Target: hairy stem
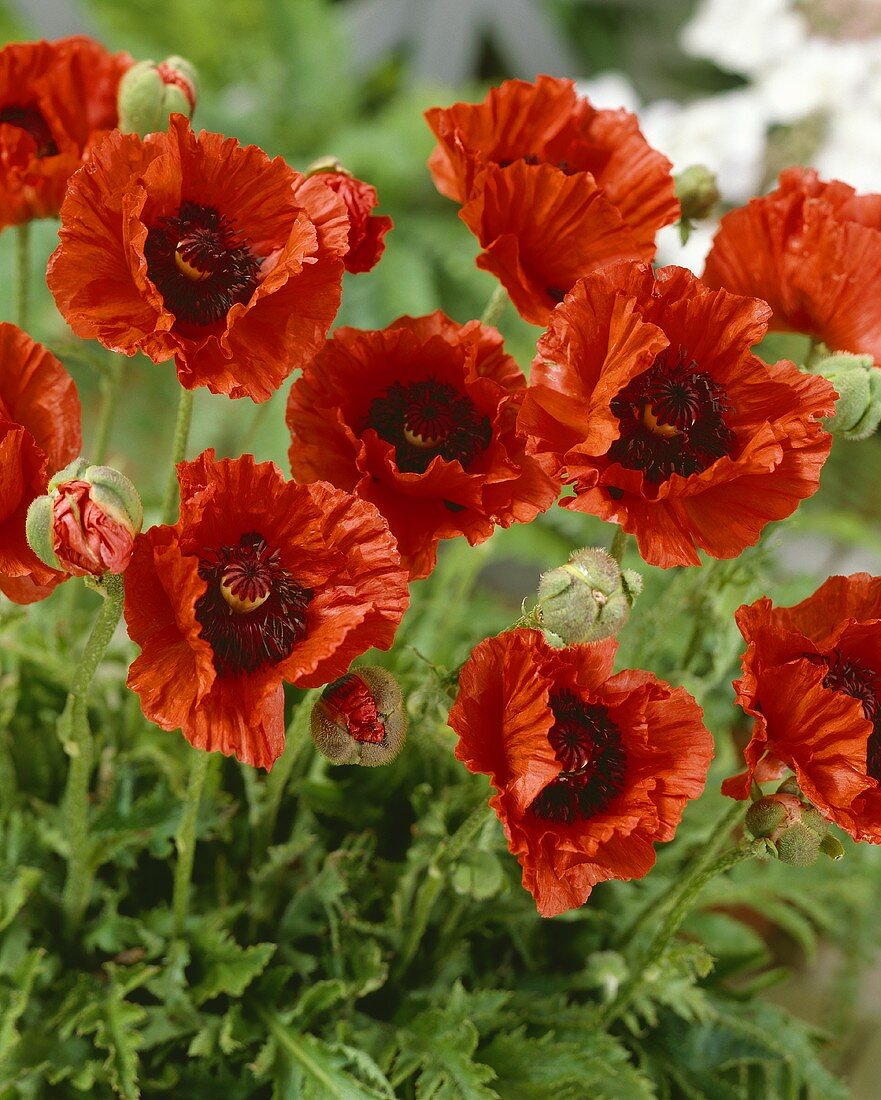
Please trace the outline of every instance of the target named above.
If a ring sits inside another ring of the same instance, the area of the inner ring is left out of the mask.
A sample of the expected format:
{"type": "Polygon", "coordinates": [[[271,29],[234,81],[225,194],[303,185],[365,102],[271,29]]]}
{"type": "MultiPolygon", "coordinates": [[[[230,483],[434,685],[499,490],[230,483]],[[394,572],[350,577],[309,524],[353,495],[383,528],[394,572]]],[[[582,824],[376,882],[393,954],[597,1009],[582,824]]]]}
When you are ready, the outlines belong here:
{"type": "Polygon", "coordinates": [[[620,525],[616,529],[610,549],[609,554],[620,566],[629,540],[629,536],[620,525]]]}
{"type": "Polygon", "coordinates": [[[31,227],[29,221],[15,227],[16,249],[16,317],[18,326],[23,329],[27,329],[30,319],[31,235],[31,227]]]}
{"type": "Polygon", "coordinates": [[[88,838],[89,824],[89,792],[93,754],[93,741],[88,722],[88,695],[94,675],[105,653],[122,613],[124,591],[122,577],[109,575],[104,578],[106,594],[72,679],[66,705],[58,721],[58,732],[70,761],[63,807],[68,843],[68,865],[63,897],[63,906],[69,930],[74,930],[79,926],[88,904],[94,871],[88,838]]]}
{"type": "Polygon", "coordinates": [[[616,998],[601,1009],[600,1019],[607,1028],[626,1011],[646,981],[646,975],[661,958],[667,947],[690,912],[703,888],[714,878],[746,860],[762,854],[767,850],[764,841],[745,841],[708,864],[698,860],[677,883],[669,911],[648,946],[635,963],[628,979],[620,986],[616,998]]]}
{"type": "MultiPolygon", "coordinates": [[[[676,899],[681,885],[681,879],[676,877],[664,892],[657,897],[652,897],[637,916],[616,938],[616,945],[625,948],[640,937],[645,930],[657,921],[676,899]]],[[[732,828],[744,818],[745,808],[742,802],[734,802],[726,811],[714,830],[712,836],[700,846],[699,852],[694,856],[697,868],[709,866],[729,839],[732,828]]]]}
{"type": "Polygon", "coordinates": [[[117,355],[111,360],[101,381],[101,390],[102,394],[100,410],[90,457],[91,462],[96,465],[102,465],[106,460],[115,411],[122,385],[123,359],[117,355]]]}
{"type": "Polygon", "coordinates": [[[193,400],[193,391],[181,388],[172,446],[171,465],[162,504],[161,519],[164,524],[173,524],[177,516],[178,498],[177,465],[185,456],[192,416],[193,400]]]}
{"type": "Polygon", "coordinates": [[[252,865],[257,867],[271,844],[283,796],[295,766],[302,757],[304,752],[312,743],[308,730],[313,707],[320,696],[322,688],[308,690],[297,706],[287,731],[285,749],[267,778],[264,805],[253,836],[252,865]]]}
{"type": "Polygon", "coordinates": [[[184,934],[189,908],[192,870],[194,862],[198,813],[211,755],[207,751],[193,750],[190,771],[181,819],[175,837],[177,860],[175,867],[172,906],[174,935],[179,938],[184,934]]]}

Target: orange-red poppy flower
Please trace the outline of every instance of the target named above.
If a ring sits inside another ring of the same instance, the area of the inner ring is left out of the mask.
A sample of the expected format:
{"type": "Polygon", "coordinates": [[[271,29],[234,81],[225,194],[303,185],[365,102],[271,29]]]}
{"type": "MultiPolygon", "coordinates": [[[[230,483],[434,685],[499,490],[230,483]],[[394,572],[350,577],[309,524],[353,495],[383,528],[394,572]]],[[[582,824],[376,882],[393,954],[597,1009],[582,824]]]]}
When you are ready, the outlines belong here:
{"type": "Polygon", "coordinates": [[[838,181],[823,182],[814,170],[791,168],[780,174],[778,189],[724,216],[708,257],[703,278],[709,285],[765,299],[773,310],[771,329],[802,332],[824,342],[831,349],[871,355],[881,366],[881,194],[858,195],[851,187],[838,181]]]}
{"type": "Polygon", "coordinates": [[[305,688],[319,686],[345,674],[352,660],[371,647],[388,648],[409,601],[407,579],[386,523],[372,505],[322,483],[299,485],[285,480],[275,463],[255,463],[252,456],[217,461],[210,450],[178,467],[182,507],[177,525],[153,527],[136,539],[133,557],[125,575],[125,614],[130,636],[142,648],[130,671],[128,685],[139,694],[144,714],[163,729],[180,729],[195,748],[237,756],[240,761],[269,770],[284,747],[283,680],[305,688]]]}
{"type": "Polygon", "coordinates": [[[599,881],[644,877],[655,863],[654,842],[671,840],[687,802],[702,793],[713,752],[712,738],[703,725],[701,708],[683,688],[673,688],[645,671],[611,672],[617,645],[613,639],[560,649],[549,646],[539,631],[518,629],[480,643],[462,669],[458,696],[450,712],[449,723],[459,736],[456,755],[470,771],[488,775],[496,793],[490,803],[503,825],[510,849],[523,867],[523,884],[533,895],[542,916],[553,916],[582,905],[599,881]]]}
{"type": "Polygon", "coordinates": [[[16,603],[30,603],[47,596],[67,575],[46,566],[27,545],[25,530],[27,508],[35,498],[45,494],[50,476],[78,456],[81,446],[81,409],[74,382],[57,359],[20,329],[10,323],[0,323],[0,444],[2,477],[0,481],[0,591],[16,603]]]}
{"type": "Polygon", "coordinates": [[[0,228],[58,214],[70,175],[83,164],[94,141],[117,124],[116,94],[120,78],[132,62],[128,53],[110,54],[102,45],[86,37],[78,36],[51,42],[41,41],[6,45],[0,54],[0,228]]]}
{"type": "Polygon", "coordinates": [[[378,263],[385,249],[385,234],[394,226],[391,217],[384,215],[375,215],[371,212],[378,204],[378,196],[374,187],[344,171],[320,171],[319,175],[322,181],[342,199],[346,206],[349,220],[348,247],[344,260],[346,270],[353,274],[369,272],[378,263]]]}
{"type": "Polygon", "coordinates": [[[488,539],[495,526],[529,521],[555,501],[558,487],[525,452],[525,439],[515,430],[516,413],[524,393],[525,379],[513,359],[504,353],[500,333],[475,321],[460,327],[441,312],[420,318],[402,317],[381,332],[340,328],[291,388],[286,419],[292,434],[290,459],[294,476],[302,480],[324,478],[373,502],[386,517],[412,578],[423,577],[433,570],[439,540],[465,535],[472,545],[488,539]]]}
{"type": "Polygon", "coordinates": [[[576,492],[560,503],[619,524],[637,537],[643,559],[658,566],[699,564],[698,548],[717,558],[733,557],[757,541],[767,522],[784,518],[817,489],[820,473],[832,443],[820,420],[834,409],[835,390],[825,379],[804,374],[786,360],[769,367],[749,350],[764,336],[770,311],[763,302],[709,289],[687,270],[670,266],[654,273],[647,264],[617,265],[584,278],[555,310],[548,331],[541,337],[519,423],[530,436],[530,445],[553,476],[561,476],[576,492]]]}
{"type": "Polygon", "coordinates": [[[737,799],[748,799],[753,779],[759,783],[779,778],[791,768],[804,794],[822,814],[858,839],[881,843],[881,578],[857,574],[830,578],[814,594],[792,608],[776,608],[767,597],[739,609],[735,618],[748,647],[742,658],[743,677],[735,683],[738,704],[755,720],[752,737],[745,751],[747,771],[724,782],[723,792],[737,799]]]}
{"type": "Polygon", "coordinates": [[[140,137],[113,133],[95,150],[89,165],[72,179],[61,213],[61,243],[49,261],[48,282],[61,312],[78,336],[97,339],[109,349],[132,356],[139,350],[158,363],[174,357],[180,384],[189,389],[204,385],[213,392],[264,401],[322,345],[339,305],[349,225],[344,204],[318,177],[304,179],[278,158],[271,160],[260,149],[211,133],[194,134],[182,116],[174,115],[168,132],[140,137]]]}
{"type": "Polygon", "coordinates": [[[514,79],[490,90],[482,104],[458,103],[448,108],[432,108],[425,115],[439,142],[428,162],[437,188],[463,206],[459,215],[477,237],[483,250],[477,264],[499,277],[521,315],[532,323],[545,324],[552,308],[581,276],[605,263],[626,259],[652,259],[657,229],[677,219],[679,212],[669,160],[646,143],[635,116],[623,110],[598,110],[586,99],[577,97],[573,81],[539,75],[534,84],[514,79]]]}

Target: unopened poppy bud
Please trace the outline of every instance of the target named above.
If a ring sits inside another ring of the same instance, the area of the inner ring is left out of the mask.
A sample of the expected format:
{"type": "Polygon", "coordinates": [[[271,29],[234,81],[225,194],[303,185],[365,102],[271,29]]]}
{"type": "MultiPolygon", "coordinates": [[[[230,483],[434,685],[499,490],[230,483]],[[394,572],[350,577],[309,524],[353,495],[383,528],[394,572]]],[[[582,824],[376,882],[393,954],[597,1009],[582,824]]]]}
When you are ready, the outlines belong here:
{"type": "Polygon", "coordinates": [[[719,201],[720,197],[715,173],[701,163],[689,167],[675,177],[675,193],[680,203],[682,219],[690,221],[703,219],[709,216],[719,201]]]}
{"type": "Polygon", "coordinates": [[[28,541],[37,556],[53,568],[78,576],[101,576],[107,573],[121,574],[129,564],[135,537],[142,527],[143,513],[140,499],[132,482],[114,469],[104,466],[90,466],[82,459],[78,459],[56,475],[50,482],[48,494],[33,501],[28,511],[26,530],[28,541]]]}
{"type": "Polygon", "coordinates": [[[859,441],[867,438],[875,432],[881,422],[881,372],[874,365],[871,356],[837,352],[810,362],[806,368],[810,373],[822,375],[832,383],[838,394],[834,415],[825,421],[827,431],[851,441],[859,441]]]}
{"type": "Polygon", "coordinates": [[[615,634],[626,622],[633,604],[642,587],[641,577],[630,569],[622,573],[617,561],[603,549],[588,548],[576,551],[566,564],[541,575],[538,591],[538,610],[542,625],[562,639],[566,645],[599,640],[615,634]]]}
{"type": "Polygon", "coordinates": [[[407,728],[407,716],[400,687],[392,675],[378,666],[360,667],[328,685],[313,708],[311,719],[311,733],[318,751],[333,764],[356,764],[371,767],[387,764],[396,758],[404,744],[407,728]]]}
{"type": "Polygon", "coordinates": [[[157,65],[151,59],[136,63],[125,73],[120,82],[118,93],[119,129],[125,133],[136,133],[142,136],[167,129],[170,115],[176,113],[192,118],[197,98],[197,77],[195,68],[190,62],[180,56],[172,56],[157,65]]]}
{"type": "Polygon", "coordinates": [[[841,858],[833,854],[836,845],[840,849],[840,844],[829,836],[827,822],[818,811],[795,794],[779,792],[760,798],[749,807],[745,819],[745,827],[748,833],[757,839],[766,839],[770,849],[781,862],[796,866],[807,866],[814,863],[822,851],[834,858],[841,858]]]}

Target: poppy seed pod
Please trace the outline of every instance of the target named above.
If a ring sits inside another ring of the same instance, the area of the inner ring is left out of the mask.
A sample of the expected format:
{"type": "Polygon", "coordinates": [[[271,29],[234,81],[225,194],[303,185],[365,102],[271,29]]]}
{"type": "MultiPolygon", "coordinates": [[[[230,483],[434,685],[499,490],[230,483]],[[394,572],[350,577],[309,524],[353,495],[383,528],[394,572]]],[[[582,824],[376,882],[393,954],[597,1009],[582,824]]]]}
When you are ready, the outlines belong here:
{"type": "Polygon", "coordinates": [[[831,858],[838,859],[844,854],[840,843],[828,834],[828,823],[818,811],[784,786],[778,793],[760,798],[750,806],[745,819],[745,827],[748,833],[757,839],[765,839],[771,852],[782,862],[795,866],[808,866],[814,863],[822,851],[831,858]]]}
{"type": "Polygon", "coordinates": [[[197,77],[195,68],[190,62],[180,56],[172,56],[157,65],[151,60],[139,61],[129,69],[120,81],[118,97],[119,129],[124,133],[136,133],[142,136],[167,129],[170,114],[179,113],[190,119],[195,111],[197,96],[197,77]]]}
{"type": "Polygon", "coordinates": [[[110,467],[89,465],[84,459],[76,459],[49,482],[49,494],[35,499],[28,510],[26,528],[28,541],[37,556],[49,566],[77,576],[101,576],[106,573],[120,574],[125,570],[131,557],[135,536],[140,532],[143,520],[143,510],[137,491],[129,479],[110,467]]]}
{"type": "Polygon", "coordinates": [[[600,640],[616,633],[626,622],[633,604],[642,587],[642,576],[630,570],[622,571],[617,561],[603,549],[588,548],[575,551],[566,564],[541,575],[538,591],[538,603],[542,625],[560,637],[567,645],[600,640]]]}
{"type": "Polygon", "coordinates": [[[347,674],[327,686],[313,709],[311,717],[311,733],[318,751],[333,764],[358,764],[371,767],[384,765],[394,760],[402,749],[406,736],[408,720],[400,687],[392,675],[380,667],[365,666],[347,674]]]}

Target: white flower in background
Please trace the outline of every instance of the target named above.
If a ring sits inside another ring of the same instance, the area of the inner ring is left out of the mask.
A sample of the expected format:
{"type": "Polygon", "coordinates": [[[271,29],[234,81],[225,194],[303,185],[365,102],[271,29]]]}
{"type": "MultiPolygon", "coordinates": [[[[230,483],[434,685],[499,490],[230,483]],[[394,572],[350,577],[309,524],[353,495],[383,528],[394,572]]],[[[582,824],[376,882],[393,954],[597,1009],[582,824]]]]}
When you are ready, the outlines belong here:
{"type": "Polygon", "coordinates": [[[629,79],[623,72],[610,70],[589,79],[576,82],[577,95],[588,98],[597,109],[614,109],[623,108],[633,113],[638,113],[640,108],[640,97],[629,79]]]}
{"type": "Polygon", "coordinates": [[[718,226],[717,221],[695,223],[686,243],[682,243],[677,225],[664,226],[656,237],[657,249],[655,263],[660,266],[673,264],[687,268],[699,275],[703,272],[705,261],[718,226]]]}
{"type": "Polygon", "coordinates": [[[844,105],[855,106],[881,91],[881,39],[866,42],[844,41],[815,37],[806,40],[794,53],[780,56],[756,81],[755,87],[761,99],[766,118],[770,123],[792,124],[815,112],[836,112],[844,105]]]}
{"type": "Polygon", "coordinates": [[[708,58],[727,71],[748,76],[759,74],[802,46],[810,31],[807,20],[790,0],[706,0],[682,31],[681,42],[686,52],[693,56],[708,58]]]}
{"type": "Polygon", "coordinates": [[[683,104],[663,100],[647,106],[640,114],[641,127],[648,141],[671,158],[676,174],[693,164],[703,164],[716,173],[720,194],[726,203],[739,204],[754,196],[761,182],[766,138],[766,123],[761,110],[761,101],[752,89],[737,90],[683,104]]]}

